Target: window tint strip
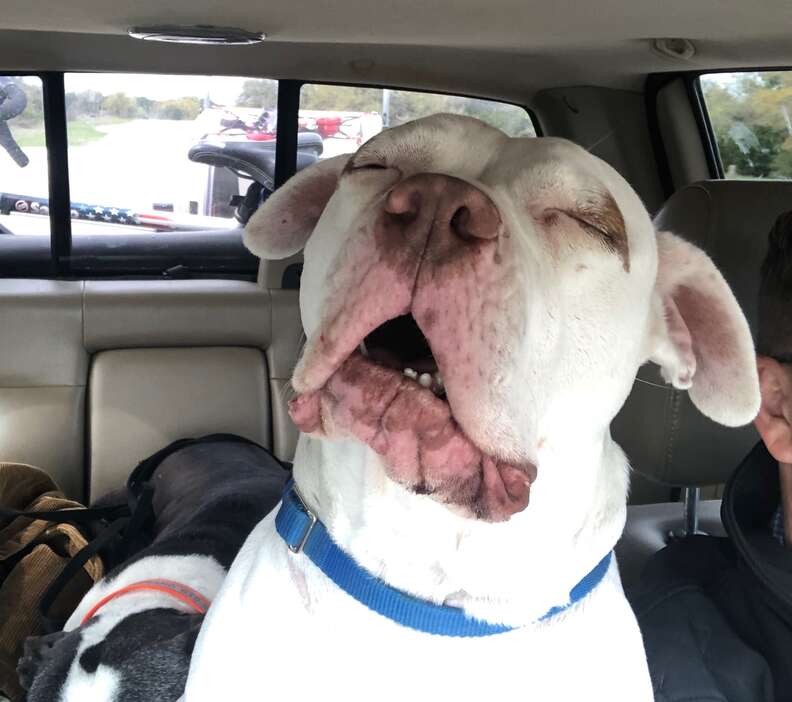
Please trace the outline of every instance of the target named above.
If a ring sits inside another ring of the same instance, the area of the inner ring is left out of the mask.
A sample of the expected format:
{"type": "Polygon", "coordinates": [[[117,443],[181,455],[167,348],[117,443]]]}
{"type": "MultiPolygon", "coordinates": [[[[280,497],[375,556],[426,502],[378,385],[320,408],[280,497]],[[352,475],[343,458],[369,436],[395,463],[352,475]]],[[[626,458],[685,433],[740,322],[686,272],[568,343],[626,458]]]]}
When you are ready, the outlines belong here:
{"type": "MultiPolygon", "coordinates": [[[[43,75],[44,107],[46,130],[46,141],[48,156],[50,224],[51,234],[51,251],[56,275],[69,275],[69,260],[71,253],[71,216],[68,165],[68,151],[65,100],[64,79],[63,73],[51,72],[43,75]]],[[[110,177],[110,174],[97,174],[97,177],[110,177]]]]}
{"type": "Polygon", "coordinates": [[[705,149],[705,153],[711,177],[721,179],[725,178],[716,140],[709,116],[706,108],[699,78],[687,80],[688,95],[690,99],[705,149]]]}

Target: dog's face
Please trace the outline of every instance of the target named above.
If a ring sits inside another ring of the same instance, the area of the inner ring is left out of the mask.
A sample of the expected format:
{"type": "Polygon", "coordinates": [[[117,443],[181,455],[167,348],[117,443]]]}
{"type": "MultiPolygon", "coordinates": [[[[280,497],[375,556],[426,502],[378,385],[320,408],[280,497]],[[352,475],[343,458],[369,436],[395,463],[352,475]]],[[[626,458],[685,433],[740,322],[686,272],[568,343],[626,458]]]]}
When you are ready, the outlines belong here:
{"type": "Polygon", "coordinates": [[[298,394],[290,410],[301,431],[329,437],[353,436],[377,452],[389,476],[412,490],[430,495],[467,515],[499,521],[527,507],[530,486],[547,455],[576,440],[592,446],[602,437],[630,390],[638,367],[649,358],[661,364],[666,380],[691,391],[692,398],[709,417],[727,424],[747,423],[756,412],[758,396],[751,339],[739,307],[711,261],[697,249],[669,234],[658,235],[637,195],[611,167],[572,143],[558,139],[513,139],[473,119],[441,114],[389,130],[368,141],[353,157],[337,157],[301,172],[270,198],[249,223],[244,241],[257,255],[278,258],[305,249],[300,305],[308,344],[291,381],[298,394]]]}

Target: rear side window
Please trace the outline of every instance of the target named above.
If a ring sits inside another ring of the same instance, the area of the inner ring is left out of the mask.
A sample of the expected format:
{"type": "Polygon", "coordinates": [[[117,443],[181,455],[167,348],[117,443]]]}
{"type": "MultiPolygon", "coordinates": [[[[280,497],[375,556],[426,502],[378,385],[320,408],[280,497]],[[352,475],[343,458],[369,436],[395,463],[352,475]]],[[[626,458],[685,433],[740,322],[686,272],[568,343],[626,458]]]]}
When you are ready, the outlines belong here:
{"type": "Polygon", "coordinates": [[[277,81],[224,77],[117,74],[66,74],[65,81],[72,230],[74,240],[94,234],[177,233],[224,231],[238,228],[233,200],[245,193],[252,180],[223,159],[234,145],[260,152],[265,173],[274,178],[277,81]]]}
{"type": "Polygon", "coordinates": [[[466,115],[478,118],[504,131],[511,136],[536,136],[536,131],[528,113],[524,108],[506,103],[460,96],[400,90],[314,84],[306,84],[301,88],[299,118],[298,150],[308,150],[318,136],[321,141],[321,158],[355,152],[361,144],[386,128],[396,126],[415,119],[442,112],[466,115]]]}
{"type": "Polygon", "coordinates": [[[0,276],[52,275],[62,277],[143,276],[190,277],[214,275],[254,278],[259,262],[242,244],[242,225],[275,188],[277,152],[283,157],[297,138],[297,160],[281,159],[276,182],[322,158],[355,151],[362,143],[386,128],[442,111],[478,117],[513,136],[535,136],[535,129],[525,108],[505,103],[443,94],[238,77],[146,74],[45,72],[38,75],[0,75],[0,276]],[[284,112],[278,116],[279,89],[284,112]],[[293,108],[299,90],[299,110],[293,108]]]}
{"type": "Polygon", "coordinates": [[[43,109],[43,89],[41,79],[36,77],[0,75],[0,237],[9,235],[50,237],[48,198],[48,166],[43,109]]]}
{"type": "Polygon", "coordinates": [[[727,179],[792,179],[792,71],[768,71],[708,74],[700,76],[701,88],[716,141],[723,171],[727,179]]]}

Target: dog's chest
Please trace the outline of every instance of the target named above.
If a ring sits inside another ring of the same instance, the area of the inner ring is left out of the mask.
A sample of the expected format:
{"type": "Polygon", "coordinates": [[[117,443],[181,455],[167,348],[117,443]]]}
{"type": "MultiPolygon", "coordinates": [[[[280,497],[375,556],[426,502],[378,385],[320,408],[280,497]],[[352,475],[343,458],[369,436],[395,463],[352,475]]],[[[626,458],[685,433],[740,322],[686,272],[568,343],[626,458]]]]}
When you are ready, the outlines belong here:
{"type": "Polygon", "coordinates": [[[504,634],[468,639],[422,634],[379,616],[337,589],[332,582],[316,578],[312,570],[288,565],[292,559],[264,521],[254,532],[232,568],[225,585],[208,616],[194,653],[186,702],[206,702],[231,693],[241,699],[257,688],[287,694],[299,691],[299,698],[334,696],[342,691],[348,700],[427,698],[477,700],[501,694],[510,699],[526,699],[558,700],[593,699],[591,689],[609,690],[609,696],[626,684],[630,692],[607,699],[651,700],[640,637],[626,602],[607,589],[593,594],[585,608],[579,608],[558,619],[504,634]]]}

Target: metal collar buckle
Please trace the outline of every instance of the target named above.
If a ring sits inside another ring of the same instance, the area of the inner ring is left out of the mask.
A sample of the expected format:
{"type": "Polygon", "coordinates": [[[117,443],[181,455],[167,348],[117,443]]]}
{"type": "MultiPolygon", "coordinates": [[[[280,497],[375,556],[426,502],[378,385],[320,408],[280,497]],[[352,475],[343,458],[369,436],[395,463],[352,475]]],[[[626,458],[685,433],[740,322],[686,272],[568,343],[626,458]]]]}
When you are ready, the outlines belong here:
{"type": "Polygon", "coordinates": [[[317,515],[309,508],[297,489],[296,485],[292,485],[292,491],[299,504],[301,509],[309,519],[309,522],[302,537],[297,545],[295,546],[288,544],[289,549],[294,553],[300,553],[304,547],[318,520],[317,515]]]}

